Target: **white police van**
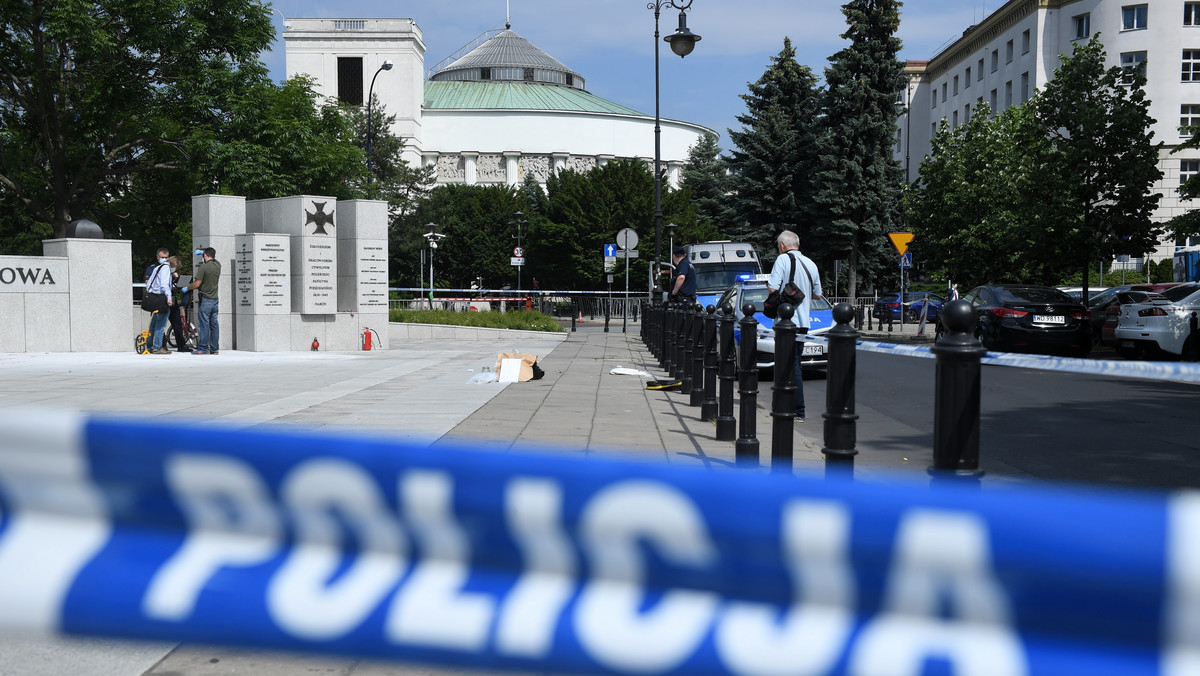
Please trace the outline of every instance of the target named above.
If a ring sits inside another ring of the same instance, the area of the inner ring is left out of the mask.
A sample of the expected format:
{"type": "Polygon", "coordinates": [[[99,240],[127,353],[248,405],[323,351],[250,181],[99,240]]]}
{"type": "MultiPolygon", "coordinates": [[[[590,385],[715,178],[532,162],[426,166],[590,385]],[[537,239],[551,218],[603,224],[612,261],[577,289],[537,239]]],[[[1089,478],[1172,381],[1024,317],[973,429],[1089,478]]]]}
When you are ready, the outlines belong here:
{"type": "MultiPolygon", "coordinates": [[[[767,282],[769,275],[765,274],[742,275],[718,299],[716,305],[719,309],[727,302],[733,306],[737,322],[734,329],[735,342],[740,346],[740,321],[744,316],[742,305],[753,302],[755,310],[754,317],[758,321],[757,352],[756,360],[760,369],[774,368],[774,341],[773,320],[762,313],[763,304],[768,294],[767,282]]],[[[809,335],[821,335],[833,328],[832,307],[824,297],[810,299],[810,324],[809,335]]],[[[797,347],[802,350],[800,354],[802,369],[824,369],[828,364],[825,344],[802,343],[797,347]]]]}
{"type": "Polygon", "coordinates": [[[695,269],[697,277],[697,299],[700,304],[706,307],[711,304],[715,304],[718,298],[743,275],[757,275],[762,273],[760,260],[753,246],[748,243],[736,243],[729,241],[710,241],[703,243],[688,245],[687,257],[695,269]]]}

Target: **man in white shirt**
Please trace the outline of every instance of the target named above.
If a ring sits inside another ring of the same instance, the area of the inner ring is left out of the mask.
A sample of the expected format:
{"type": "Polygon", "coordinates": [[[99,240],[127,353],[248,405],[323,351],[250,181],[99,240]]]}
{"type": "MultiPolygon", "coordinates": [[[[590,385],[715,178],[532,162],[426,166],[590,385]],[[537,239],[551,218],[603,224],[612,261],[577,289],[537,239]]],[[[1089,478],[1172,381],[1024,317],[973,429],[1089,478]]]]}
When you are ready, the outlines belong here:
{"type": "MultiPolygon", "coordinates": [[[[768,291],[777,291],[783,288],[789,281],[793,281],[804,293],[804,300],[797,306],[792,320],[798,327],[798,334],[806,334],[810,326],[811,299],[822,296],[819,273],[814,262],[798,252],[799,239],[795,232],[784,230],[776,239],[778,254],[768,279],[768,291]],[[792,268],[790,260],[795,260],[795,276],[789,280],[792,268]]],[[[804,343],[797,341],[794,363],[795,381],[795,422],[805,422],[805,408],[800,356],[804,343]]]]}

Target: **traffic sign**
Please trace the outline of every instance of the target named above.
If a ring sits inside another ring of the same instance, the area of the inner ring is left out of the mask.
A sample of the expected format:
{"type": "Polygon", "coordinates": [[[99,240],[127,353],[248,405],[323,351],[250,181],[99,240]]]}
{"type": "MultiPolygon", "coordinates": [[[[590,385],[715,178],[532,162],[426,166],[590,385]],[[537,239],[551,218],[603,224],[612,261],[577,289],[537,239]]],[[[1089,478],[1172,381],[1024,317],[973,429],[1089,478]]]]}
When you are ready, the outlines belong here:
{"type": "Polygon", "coordinates": [[[912,253],[905,253],[900,256],[899,261],[900,267],[903,269],[908,269],[912,268],[912,253]]]}
{"type": "Polygon", "coordinates": [[[511,261],[510,265],[519,267],[524,265],[524,261],[525,261],[524,257],[517,257],[515,256],[510,259],[511,261]]]}
{"type": "Polygon", "coordinates": [[[513,250],[513,257],[519,258],[524,257],[524,249],[520,246],[516,246],[513,250]]]}
{"type": "Polygon", "coordinates": [[[622,228],[617,234],[617,246],[622,249],[629,250],[636,248],[639,241],[638,235],[634,229],[630,228],[622,228]]]}
{"type": "Polygon", "coordinates": [[[914,238],[913,233],[907,232],[894,232],[887,235],[901,256],[907,253],[908,245],[914,238]]]}
{"type": "Polygon", "coordinates": [[[635,250],[620,250],[616,252],[616,257],[621,258],[639,258],[639,251],[635,250]]]}
{"type": "Polygon", "coordinates": [[[607,258],[616,257],[618,248],[616,244],[605,244],[604,247],[604,251],[603,255],[607,258]]]}

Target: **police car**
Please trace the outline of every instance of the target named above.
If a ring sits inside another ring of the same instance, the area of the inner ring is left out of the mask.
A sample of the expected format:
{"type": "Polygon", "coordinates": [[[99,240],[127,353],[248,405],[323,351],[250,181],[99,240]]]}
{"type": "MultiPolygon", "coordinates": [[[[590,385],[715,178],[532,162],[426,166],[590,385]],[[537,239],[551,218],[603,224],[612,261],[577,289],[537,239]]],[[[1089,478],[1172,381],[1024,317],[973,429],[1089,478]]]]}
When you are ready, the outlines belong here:
{"type": "MultiPolygon", "coordinates": [[[[767,282],[769,274],[740,275],[738,281],[721,295],[717,303],[718,309],[728,302],[733,306],[737,323],[734,330],[735,342],[740,346],[741,320],[744,316],[742,305],[753,302],[755,309],[754,318],[758,321],[757,352],[757,364],[762,369],[772,368],[774,364],[774,341],[773,320],[762,314],[763,304],[768,294],[767,282]]],[[[810,335],[827,333],[834,325],[831,306],[825,298],[810,299],[810,335]]],[[[824,344],[799,343],[797,347],[802,350],[800,357],[803,369],[823,369],[827,366],[826,348],[824,344]]]]}

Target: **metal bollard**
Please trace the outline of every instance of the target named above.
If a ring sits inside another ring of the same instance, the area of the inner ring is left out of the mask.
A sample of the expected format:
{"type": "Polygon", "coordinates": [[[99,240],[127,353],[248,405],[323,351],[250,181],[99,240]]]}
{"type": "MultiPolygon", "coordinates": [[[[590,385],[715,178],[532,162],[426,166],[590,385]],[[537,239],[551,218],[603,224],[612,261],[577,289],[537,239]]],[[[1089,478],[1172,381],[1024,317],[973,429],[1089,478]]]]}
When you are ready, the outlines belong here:
{"type": "Polygon", "coordinates": [[[734,386],[737,381],[737,351],[734,339],[734,312],[731,304],[727,303],[721,307],[721,316],[719,320],[720,346],[720,353],[718,409],[716,420],[716,439],[722,441],[733,441],[736,437],[736,420],[733,414],[733,402],[734,386]]]}
{"type": "Polygon", "coordinates": [[[661,361],[663,368],[669,377],[673,377],[674,363],[674,336],[675,308],[669,304],[664,304],[664,318],[663,333],[661,337],[663,355],[662,353],[661,361]]]}
{"type": "Polygon", "coordinates": [[[701,406],[704,399],[704,367],[706,346],[705,342],[706,328],[706,319],[703,306],[696,302],[693,307],[693,326],[691,343],[693,347],[691,366],[691,388],[689,392],[689,405],[695,407],[701,406]]]}
{"type": "Polygon", "coordinates": [[[694,349],[693,341],[694,309],[691,304],[686,304],[683,310],[683,319],[681,331],[678,337],[681,349],[679,362],[677,368],[681,382],[681,392],[689,395],[692,385],[692,357],[694,349]]]}
{"type": "Polygon", "coordinates": [[[793,467],[793,452],[796,384],[795,379],[796,343],[797,326],[791,321],[795,311],[793,306],[785,303],[779,306],[774,326],[775,360],[772,405],[772,440],[771,471],[790,473],[793,467]]]}
{"type": "Polygon", "coordinates": [[[932,486],[955,484],[978,487],[984,473],[979,468],[981,358],[987,351],[974,335],[978,320],[973,307],[969,301],[956,300],[943,307],[942,321],[946,330],[930,350],[936,357],[933,464],[929,469],[932,486]]]}
{"type": "Polygon", "coordinates": [[[575,304],[576,303],[572,302],[571,323],[571,332],[576,332],[576,319],[575,304]]]}
{"type": "Polygon", "coordinates": [[[718,405],[716,397],[718,363],[717,340],[717,326],[716,309],[712,304],[706,307],[706,316],[704,322],[704,356],[703,399],[701,407],[701,421],[715,421],[718,405]]]}
{"type": "Polygon", "coordinates": [[[824,416],[824,448],[826,477],[853,478],[856,437],[855,391],[856,373],[856,344],[859,334],[850,324],[855,317],[854,309],[847,303],[840,303],[833,307],[833,316],[836,326],[826,334],[829,340],[827,359],[826,409],[824,416]]]}
{"type": "Polygon", "coordinates": [[[754,319],[755,305],[747,302],[742,308],[744,315],[743,319],[739,322],[742,339],[739,351],[740,356],[739,369],[739,395],[740,435],[735,443],[735,464],[740,467],[759,467],[759,442],[756,436],[756,427],[758,380],[757,351],[756,341],[758,322],[754,319]]]}
{"type": "Polygon", "coordinates": [[[604,327],[603,332],[608,333],[610,324],[610,306],[606,302],[604,312],[604,327]]]}

